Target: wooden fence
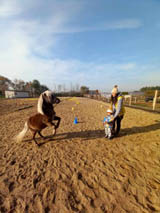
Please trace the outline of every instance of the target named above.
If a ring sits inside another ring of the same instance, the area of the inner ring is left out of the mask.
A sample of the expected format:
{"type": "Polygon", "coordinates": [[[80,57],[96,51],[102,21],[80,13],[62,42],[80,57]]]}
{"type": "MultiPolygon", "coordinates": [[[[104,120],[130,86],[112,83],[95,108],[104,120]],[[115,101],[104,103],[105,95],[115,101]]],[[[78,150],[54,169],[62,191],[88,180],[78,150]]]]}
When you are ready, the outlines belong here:
{"type": "Polygon", "coordinates": [[[148,98],[144,96],[137,96],[125,95],[124,98],[124,103],[129,105],[130,106],[135,106],[133,105],[137,106],[139,105],[139,106],[147,108],[154,110],[152,111],[159,110],[160,112],[160,97],[158,97],[158,90],[156,90],[153,99],[151,98],[153,97],[148,97],[148,98]]]}
{"type": "MultiPolygon", "coordinates": [[[[160,112],[160,91],[156,90],[154,96],[155,97],[148,97],[148,100],[146,96],[142,95],[137,96],[129,95],[124,95],[124,105],[130,107],[146,110],[151,111],[160,112]],[[159,94],[159,98],[158,96],[159,94]],[[149,99],[150,98],[152,99],[149,99]]],[[[87,97],[92,98],[98,100],[99,100],[110,103],[110,96],[105,97],[100,94],[96,95],[87,95],[87,97]]]]}

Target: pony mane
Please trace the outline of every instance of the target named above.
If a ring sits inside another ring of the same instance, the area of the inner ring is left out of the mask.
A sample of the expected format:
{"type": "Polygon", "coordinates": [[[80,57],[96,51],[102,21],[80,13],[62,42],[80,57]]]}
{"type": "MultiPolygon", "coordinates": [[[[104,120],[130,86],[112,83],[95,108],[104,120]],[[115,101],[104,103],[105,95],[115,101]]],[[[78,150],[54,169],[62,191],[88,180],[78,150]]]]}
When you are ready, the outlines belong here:
{"type": "Polygon", "coordinates": [[[45,102],[45,98],[42,96],[45,95],[49,97],[53,94],[52,93],[50,90],[47,90],[41,94],[38,100],[37,110],[38,112],[39,113],[43,115],[45,114],[44,109],[43,111],[43,107],[45,103],[43,102],[45,102]]]}
{"type": "Polygon", "coordinates": [[[41,94],[38,100],[37,110],[38,112],[39,113],[43,115],[44,115],[43,109],[42,108],[44,99],[43,101],[43,97],[42,94],[41,94]]]}

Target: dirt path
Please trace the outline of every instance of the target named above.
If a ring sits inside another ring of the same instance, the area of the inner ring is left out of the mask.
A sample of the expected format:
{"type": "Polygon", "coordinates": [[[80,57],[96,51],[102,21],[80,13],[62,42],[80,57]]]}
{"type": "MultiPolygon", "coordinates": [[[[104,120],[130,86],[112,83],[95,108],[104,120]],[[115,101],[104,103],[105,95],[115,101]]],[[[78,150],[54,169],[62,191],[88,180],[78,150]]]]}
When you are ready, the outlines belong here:
{"type": "MultiPolygon", "coordinates": [[[[34,107],[14,112],[5,110],[5,113],[1,113],[0,128],[0,212],[14,212],[21,213],[26,212],[41,213],[72,213],[76,212],[81,213],[154,213],[160,213],[160,115],[150,113],[139,110],[131,109],[127,108],[125,117],[122,122],[122,128],[120,137],[110,140],[104,139],[104,131],[102,121],[105,115],[106,108],[106,104],[97,101],[78,98],[79,105],[75,103],[78,100],[70,99],[65,100],[55,108],[58,116],[62,117],[62,121],[55,137],[44,140],[39,138],[38,141],[42,144],[39,149],[30,139],[32,135],[28,132],[23,142],[19,143],[14,141],[14,137],[18,132],[22,130],[25,120],[32,114],[36,112],[36,101],[31,103],[28,100],[28,105],[34,105],[34,107]],[[79,123],[76,125],[72,122],[77,115],[79,123]],[[71,110],[74,106],[74,111],[71,110]]],[[[49,128],[43,131],[44,135],[51,135],[53,129],[49,128]]],[[[10,109],[8,105],[3,102],[3,106],[10,109]]]]}

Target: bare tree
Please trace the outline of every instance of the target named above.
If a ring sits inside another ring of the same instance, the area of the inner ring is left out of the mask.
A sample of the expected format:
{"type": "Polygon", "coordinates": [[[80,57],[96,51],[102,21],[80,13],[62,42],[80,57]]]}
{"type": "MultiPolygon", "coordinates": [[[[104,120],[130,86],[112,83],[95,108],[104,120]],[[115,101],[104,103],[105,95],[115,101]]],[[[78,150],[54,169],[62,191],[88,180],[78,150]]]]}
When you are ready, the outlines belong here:
{"type": "Polygon", "coordinates": [[[25,88],[25,82],[22,80],[16,79],[15,78],[13,82],[14,86],[14,89],[19,90],[24,90],[25,88]]]}
{"type": "Polygon", "coordinates": [[[60,83],[58,86],[58,92],[59,94],[62,90],[62,85],[60,83]]]}
{"type": "Polygon", "coordinates": [[[34,88],[32,86],[32,82],[26,82],[25,86],[25,90],[28,91],[29,91],[31,97],[33,97],[34,92],[34,88]]]}
{"type": "Polygon", "coordinates": [[[73,86],[71,81],[70,86],[70,90],[72,93],[73,90],[73,86]]]}
{"type": "Polygon", "coordinates": [[[63,92],[66,92],[66,88],[64,83],[63,86],[63,92]]]}
{"type": "Polygon", "coordinates": [[[76,92],[79,92],[80,91],[80,87],[78,83],[77,83],[75,87],[76,88],[76,92]]]}
{"type": "Polygon", "coordinates": [[[54,84],[54,91],[56,94],[57,90],[57,86],[58,85],[54,84]]]}
{"type": "Polygon", "coordinates": [[[3,94],[4,96],[5,90],[9,89],[10,86],[12,86],[12,82],[7,78],[3,76],[0,76],[0,88],[1,94],[3,94]]]}

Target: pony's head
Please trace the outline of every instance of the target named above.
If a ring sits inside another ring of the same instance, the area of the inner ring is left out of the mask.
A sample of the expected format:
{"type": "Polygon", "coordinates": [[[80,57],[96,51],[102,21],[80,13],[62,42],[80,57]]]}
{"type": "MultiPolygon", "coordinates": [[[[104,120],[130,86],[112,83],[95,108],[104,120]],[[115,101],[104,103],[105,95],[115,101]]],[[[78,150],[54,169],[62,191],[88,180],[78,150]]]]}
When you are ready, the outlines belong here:
{"type": "Polygon", "coordinates": [[[38,111],[40,114],[44,114],[43,109],[43,104],[45,103],[50,104],[54,105],[52,104],[56,104],[60,103],[60,99],[56,97],[56,96],[52,91],[48,90],[47,90],[41,94],[38,101],[38,111]]]}
{"type": "Polygon", "coordinates": [[[42,93],[42,97],[47,103],[56,104],[60,103],[60,99],[56,97],[56,95],[51,91],[48,90],[42,93]]]}

